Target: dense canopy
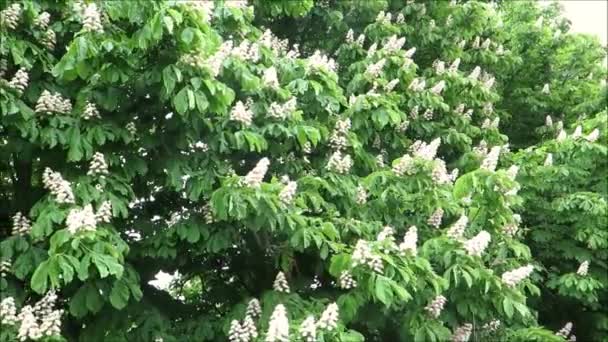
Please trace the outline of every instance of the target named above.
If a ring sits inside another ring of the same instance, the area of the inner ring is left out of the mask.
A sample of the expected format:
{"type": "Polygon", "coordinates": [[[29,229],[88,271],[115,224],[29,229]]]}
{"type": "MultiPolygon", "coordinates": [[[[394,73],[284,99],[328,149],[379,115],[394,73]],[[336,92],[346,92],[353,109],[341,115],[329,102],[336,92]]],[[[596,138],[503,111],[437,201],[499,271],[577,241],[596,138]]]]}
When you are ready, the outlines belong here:
{"type": "Polygon", "coordinates": [[[185,1],[85,1],[9,0],[0,4],[0,341],[310,341],[599,341],[608,339],[608,164],[606,50],[595,37],[571,33],[558,4],[542,5],[526,1],[315,0],[185,1]],[[160,271],[175,275],[168,288],[151,284],[160,271]]]}

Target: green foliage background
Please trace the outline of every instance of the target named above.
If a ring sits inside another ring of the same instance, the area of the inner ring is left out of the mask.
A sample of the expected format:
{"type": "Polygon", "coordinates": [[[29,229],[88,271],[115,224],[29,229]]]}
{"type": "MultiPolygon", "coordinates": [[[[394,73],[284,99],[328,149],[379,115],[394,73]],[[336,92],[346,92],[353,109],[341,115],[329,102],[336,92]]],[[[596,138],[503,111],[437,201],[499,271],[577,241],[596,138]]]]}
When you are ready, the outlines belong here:
{"type": "MultiPolygon", "coordinates": [[[[45,341],[228,341],[231,321],[245,319],[248,301],[258,297],[263,309],[255,324],[260,335],[250,341],[265,341],[273,309],[281,302],[288,310],[290,341],[300,341],[299,326],[310,314],[318,319],[328,304],[338,303],[339,319],[336,329],[317,329],[317,341],[448,341],[463,324],[472,324],[471,341],[564,341],[554,333],[571,321],[579,341],[608,341],[608,181],[605,48],[593,37],[572,33],[557,4],[542,7],[529,1],[411,1],[253,0],[246,6],[238,2],[134,1],[97,1],[104,32],[85,31],[74,1],[10,1],[0,4],[0,11],[19,3],[23,11],[15,28],[1,22],[0,134],[0,259],[11,265],[0,280],[1,298],[14,297],[18,308],[34,303],[52,288],[59,294],[57,306],[63,310],[61,334],[40,338],[45,341]],[[90,205],[97,211],[106,200],[112,204],[112,219],[89,231],[70,233],[66,221],[70,211],[90,205]],[[480,256],[468,254],[461,240],[450,237],[450,228],[463,214],[469,218],[462,240],[469,240],[483,230],[491,235],[491,243],[480,256]],[[76,199],[74,204],[61,203],[44,187],[43,173],[48,166],[68,181],[76,199]],[[44,90],[69,98],[73,108],[66,113],[42,113],[35,108],[44,90]],[[352,261],[359,240],[365,240],[384,266],[381,272],[352,261]],[[265,156],[271,163],[260,187],[244,186],[243,178],[265,156]],[[507,286],[500,276],[530,263],[535,272],[516,286],[507,286]],[[418,253],[400,253],[397,246],[411,226],[417,226],[418,253]],[[353,160],[346,173],[326,166],[336,149],[353,160]],[[102,153],[110,169],[105,178],[88,172],[95,152],[102,153]],[[179,274],[166,292],[149,284],[160,271],[179,274]],[[234,120],[232,110],[240,100],[254,113],[250,125],[234,120]],[[448,300],[439,318],[430,318],[424,308],[440,294],[448,300]],[[14,234],[12,218],[19,211],[32,221],[28,234],[14,234]],[[10,81],[22,67],[30,77],[24,92],[16,91],[10,81]],[[416,145],[441,140],[437,155],[416,154],[416,145]],[[293,201],[283,201],[284,175],[298,184],[293,201]],[[297,107],[278,119],[268,112],[294,98],[297,107]],[[272,290],[278,271],[286,275],[291,292],[272,290]],[[335,146],[335,130],[348,118],[351,127],[343,133],[344,146],[335,146]],[[502,150],[496,171],[486,165],[491,147],[502,150]],[[358,285],[353,289],[339,287],[342,272],[350,272],[358,285]],[[87,120],[82,115],[88,102],[96,105],[101,117],[87,120]],[[232,54],[220,55],[218,73],[209,63],[232,41],[232,54]],[[377,238],[387,225],[392,227],[397,243],[377,238]],[[271,85],[263,75],[272,66],[278,71],[277,85],[271,85]],[[35,24],[43,10],[51,14],[48,29],[35,24]],[[439,181],[443,169],[459,169],[460,176],[439,181]],[[49,29],[55,33],[57,43],[51,49],[43,43],[49,29]],[[428,219],[440,208],[445,212],[437,228],[428,219]],[[425,79],[425,90],[411,90],[410,83],[425,79]],[[588,275],[576,274],[584,260],[590,264],[588,275]],[[386,47],[402,36],[407,40],[395,50],[386,47]],[[495,319],[502,323],[495,331],[484,326],[495,319]],[[337,65],[318,61],[321,56],[334,59],[337,65]],[[456,59],[461,60],[457,70],[447,71],[456,59]],[[406,173],[397,171],[411,157],[406,173]],[[508,233],[504,227],[518,227],[517,233],[508,233]],[[479,77],[470,76],[478,66],[482,71],[479,77]],[[444,90],[430,91],[442,81],[444,90]],[[597,128],[598,139],[587,138],[597,128]],[[515,178],[510,166],[520,168],[515,178]]],[[[17,340],[18,326],[2,323],[1,341],[17,340]]]]}

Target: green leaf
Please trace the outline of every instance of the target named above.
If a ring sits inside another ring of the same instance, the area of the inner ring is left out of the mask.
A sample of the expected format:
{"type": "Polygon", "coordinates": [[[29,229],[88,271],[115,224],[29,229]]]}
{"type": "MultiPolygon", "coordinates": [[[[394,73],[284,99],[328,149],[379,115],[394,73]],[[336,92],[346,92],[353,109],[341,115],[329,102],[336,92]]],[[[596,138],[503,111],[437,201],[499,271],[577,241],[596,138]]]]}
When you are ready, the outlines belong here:
{"type": "Polygon", "coordinates": [[[38,266],[36,270],[32,276],[30,284],[31,288],[37,293],[42,294],[46,292],[48,284],[48,260],[43,262],[38,266]]]}
{"type": "Polygon", "coordinates": [[[130,295],[129,288],[123,280],[119,280],[115,282],[110,294],[110,303],[116,308],[120,310],[124,308],[128,303],[130,295]]]}
{"type": "Polygon", "coordinates": [[[187,85],[186,87],[182,88],[173,99],[173,104],[176,110],[179,114],[183,114],[187,111],[188,107],[188,92],[189,90],[187,85]]]}

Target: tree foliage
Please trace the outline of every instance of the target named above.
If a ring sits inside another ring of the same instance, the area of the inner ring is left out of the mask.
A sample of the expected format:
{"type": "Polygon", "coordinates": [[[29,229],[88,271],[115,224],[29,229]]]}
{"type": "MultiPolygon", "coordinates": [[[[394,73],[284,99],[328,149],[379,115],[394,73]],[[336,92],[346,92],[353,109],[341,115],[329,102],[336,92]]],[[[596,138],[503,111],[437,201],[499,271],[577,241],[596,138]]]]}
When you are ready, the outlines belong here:
{"type": "Polygon", "coordinates": [[[0,340],[97,341],[465,341],[469,340],[564,341],[572,331],[556,331],[571,320],[580,339],[606,339],[606,239],[606,87],[599,84],[607,70],[598,64],[607,55],[593,38],[570,34],[557,6],[541,9],[532,3],[357,1],[239,1],[213,2],[135,0],[99,2],[20,1],[1,5],[0,156],[2,330],[0,340]],[[149,284],[160,271],[178,274],[167,290],[149,284]]]}

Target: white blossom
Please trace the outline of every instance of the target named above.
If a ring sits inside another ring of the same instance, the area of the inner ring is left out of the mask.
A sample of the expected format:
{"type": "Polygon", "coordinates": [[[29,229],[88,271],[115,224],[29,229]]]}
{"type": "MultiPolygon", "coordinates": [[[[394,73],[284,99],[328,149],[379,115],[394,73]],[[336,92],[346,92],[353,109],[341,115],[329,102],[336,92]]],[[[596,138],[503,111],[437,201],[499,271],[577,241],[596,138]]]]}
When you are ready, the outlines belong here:
{"type": "Polygon", "coordinates": [[[417,255],[417,242],[418,238],[417,231],[417,226],[411,226],[408,230],[404,236],[403,242],[400,243],[398,248],[401,254],[405,254],[406,252],[410,252],[413,256],[417,255]]]}
{"type": "Polygon", "coordinates": [[[321,315],[319,319],[316,324],[318,328],[324,330],[331,331],[336,329],[339,316],[339,311],[338,307],[336,303],[330,303],[326,308],[321,315]]]}
{"type": "Polygon", "coordinates": [[[586,276],[588,273],[589,265],[589,261],[583,261],[580,265],[577,271],[577,274],[581,276],[586,276]]]}
{"type": "Polygon", "coordinates": [[[553,121],[551,115],[547,115],[545,119],[545,124],[547,127],[551,127],[553,125],[553,121]]]}
{"type": "Polygon", "coordinates": [[[53,171],[47,167],[44,172],[42,177],[43,183],[45,188],[49,190],[53,196],[55,196],[56,201],[60,203],[74,203],[75,199],[72,191],[70,183],[62,178],[61,174],[53,171]]]}
{"type": "Polygon", "coordinates": [[[28,73],[26,69],[22,67],[16,72],[14,76],[9,82],[8,86],[13,89],[17,91],[20,95],[27,87],[29,82],[29,77],[28,73]]]}
{"type": "Polygon", "coordinates": [[[72,106],[70,100],[65,98],[59,93],[51,93],[47,90],[44,90],[41,94],[36,103],[35,112],[40,113],[50,113],[54,112],[63,114],[67,114],[72,111],[72,106]]]}
{"type": "Polygon", "coordinates": [[[243,333],[241,325],[238,320],[232,320],[230,326],[228,334],[228,338],[229,342],[239,342],[243,341],[245,336],[243,336],[243,333]]]}
{"type": "Polygon", "coordinates": [[[440,60],[436,60],[433,62],[433,66],[435,69],[436,74],[440,75],[444,73],[445,73],[445,62],[440,60]]]}
{"type": "Polygon", "coordinates": [[[486,230],[482,230],[474,237],[464,242],[464,247],[468,254],[472,256],[481,256],[481,255],[487,247],[491,240],[491,236],[486,230]]]}
{"type": "Polygon", "coordinates": [[[501,147],[499,146],[494,146],[490,151],[482,162],[480,168],[483,169],[490,171],[495,171],[497,166],[499,156],[501,151],[501,147]]]}
{"type": "Polygon", "coordinates": [[[490,48],[492,42],[490,38],[485,38],[487,39],[481,44],[481,48],[484,49],[489,49],[489,46],[490,48]]]}
{"type": "Polygon", "coordinates": [[[355,247],[351,259],[353,263],[353,267],[364,264],[371,268],[374,271],[378,273],[382,273],[383,267],[382,261],[380,257],[372,253],[371,247],[367,241],[359,239],[355,247]]]}
{"type": "Polygon", "coordinates": [[[282,120],[288,118],[296,109],[297,105],[296,98],[292,97],[286,102],[282,104],[279,104],[275,102],[271,103],[270,107],[268,111],[268,116],[273,118],[282,120]]]}
{"type": "Polygon", "coordinates": [[[431,173],[431,177],[435,183],[440,184],[447,184],[451,182],[452,180],[451,176],[447,173],[447,171],[445,163],[442,159],[435,159],[433,168],[431,173]]]}
{"type": "Polygon", "coordinates": [[[596,142],[599,137],[600,131],[596,128],[589,134],[585,137],[586,140],[590,142],[596,142]]]}
{"type": "Polygon", "coordinates": [[[71,209],[66,219],[66,223],[68,231],[73,234],[83,231],[95,231],[97,223],[97,218],[90,203],[82,208],[77,208],[71,209]]]}
{"type": "Polygon", "coordinates": [[[577,139],[581,137],[582,137],[582,128],[579,124],[575,129],[571,136],[573,140],[574,139],[577,139]]]}
{"type": "Polygon", "coordinates": [[[256,165],[245,177],[245,182],[249,187],[258,188],[261,184],[270,164],[270,160],[265,157],[260,159],[256,165]]]}
{"type": "Polygon", "coordinates": [[[87,173],[87,175],[91,176],[100,175],[102,178],[109,173],[108,168],[108,166],[106,162],[103,154],[99,152],[96,152],[93,156],[93,158],[90,164],[89,169],[87,173]]]}
{"type": "Polygon", "coordinates": [[[13,325],[17,324],[18,320],[17,314],[17,310],[14,298],[12,297],[4,297],[0,303],[0,319],[1,324],[6,325],[13,325]]]}
{"type": "Polygon", "coordinates": [[[573,325],[572,322],[568,322],[554,335],[559,336],[565,339],[569,336],[572,330],[573,325]]]}
{"type": "Polygon", "coordinates": [[[0,12],[0,24],[5,25],[9,29],[14,30],[17,26],[22,16],[23,9],[20,4],[14,3],[5,9],[0,12]]]}
{"type": "Polygon", "coordinates": [[[367,53],[367,57],[371,57],[377,50],[377,43],[374,42],[368,49],[367,53]]]}
{"type": "Polygon", "coordinates": [[[387,61],[383,58],[377,62],[368,66],[365,72],[369,77],[374,78],[378,77],[382,70],[386,62],[387,61]]]}
{"type": "Polygon", "coordinates": [[[44,33],[40,39],[40,43],[46,47],[47,49],[52,50],[55,48],[56,42],[56,35],[54,31],[50,29],[44,33]]]}
{"type": "MultiPolygon", "coordinates": [[[[12,263],[8,260],[4,260],[0,261],[0,278],[5,278],[8,272],[9,273],[10,272],[12,265],[12,263]]],[[[0,317],[1,319],[3,315],[1,314],[2,310],[2,307],[0,303],[0,317]]],[[[3,322],[2,322],[3,324],[5,323],[3,322]]]]}
{"type": "Polygon", "coordinates": [[[396,23],[398,24],[402,24],[406,21],[405,20],[403,13],[399,13],[396,19],[396,23]]]}
{"type": "Polygon", "coordinates": [[[470,338],[473,328],[472,324],[468,323],[466,323],[455,330],[452,337],[452,342],[468,342],[470,338]]]}
{"type": "Polygon", "coordinates": [[[249,301],[249,302],[247,306],[246,313],[247,316],[256,317],[260,317],[261,313],[261,308],[259,300],[255,298],[254,298],[249,301]]]}
{"type": "Polygon", "coordinates": [[[544,162],[544,166],[549,166],[553,165],[553,157],[552,153],[548,153],[544,162]]]}
{"type": "Polygon", "coordinates": [[[496,51],[496,55],[500,56],[504,55],[505,51],[504,52],[504,48],[502,44],[501,44],[497,47],[496,51]]]}
{"type": "Polygon", "coordinates": [[[541,92],[544,94],[550,94],[550,87],[548,83],[545,83],[543,87],[541,92]]]}
{"type": "Polygon", "coordinates": [[[350,155],[346,154],[347,155],[342,155],[341,151],[335,151],[330,157],[327,164],[326,168],[333,171],[341,174],[345,174],[349,172],[353,165],[353,162],[350,155]]]}
{"type": "Polygon", "coordinates": [[[36,17],[34,21],[34,26],[40,29],[45,30],[46,30],[50,22],[50,15],[48,12],[44,11],[44,12],[39,13],[36,17]]]}
{"type": "Polygon", "coordinates": [[[430,89],[430,92],[437,95],[440,95],[443,90],[444,90],[446,83],[444,80],[441,80],[434,86],[430,89]]]}
{"type": "Polygon", "coordinates": [[[408,155],[404,155],[404,156],[400,158],[398,162],[393,166],[392,171],[396,174],[400,176],[412,174],[414,170],[413,167],[414,166],[413,162],[414,162],[412,158],[408,155]]]}
{"type": "Polygon", "coordinates": [[[335,72],[337,67],[337,66],[334,60],[326,56],[321,54],[321,53],[318,49],[312,56],[307,59],[307,65],[308,67],[307,72],[316,71],[335,72]]]}
{"type": "Polygon", "coordinates": [[[279,87],[279,83],[277,73],[277,71],[275,67],[271,66],[264,71],[263,75],[262,80],[265,85],[266,86],[275,89],[279,87]]]}
{"type": "Polygon", "coordinates": [[[302,322],[299,328],[299,333],[302,338],[305,342],[315,342],[317,341],[316,336],[316,331],[317,325],[316,327],[314,316],[310,315],[302,322]]]}
{"type": "Polygon", "coordinates": [[[112,218],[113,214],[112,213],[112,206],[110,201],[104,201],[100,206],[97,211],[96,216],[96,220],[99,222],[109,223],[112,218]]]}
{"type": "Polygon", "coordinates": [[[286,278],[284,273],[283,272],[279,272],[276,277],[273,283],[273,289],[278,292],[280,292],[289,293],[290,291],[289,285],[286,278]]]}
{"type": "Polygon", "coordinates": [[[455,239],[460,239],[463,235],[469,220],[467,216],[465,215],[461,215],[461,217],[448,229],[447,233],[446,233],[448,237],[455,239]]]}
{"type": "Polygon", "coordinates": [[[283,188],[279,194],[279,198],[282,202],[286,204],[290,204],[293,200],[295,196],[297,188],[297,183],[294,181],[289,181],[285,187],[283,188]]]}
{"type": "Polygon", "coordinates": [[[425,311],[432,317],[437,319],[440,315],[444,307],[447,300],[443,295],[438,295],[425,307],[425,311]]]}
{"type": "Polygon", "coordinates": [[[515,235],[519,229],[517,223],[511,223],[504,225],[502,229],[505,233],[507,235],[512,237],[515,236],[515,235]]]}
{"type": "Polygon", "coordinates": [[[351,44],[354,42],[354,31],[351,29],[349,29],[346,36],[346,43],[351,44]]]}
{"type": "Polygon", "coordinates": [[[535,268],[531,265],[526,265],[507,272],[503,273],[501,277],[502,280],[507,286],[512,287],[516,285],[530,275],[535,268]]]}
{"type": "Polygon", "coordinates": [[[497,319],[495,319],[487,323],[482,326],[482,330],[484,330],[488,332],[493,332],[497,330],[498,330],[501,325],[501,321],[497,319]]]}
{"type": "Polygon", "coordinates": [[[254,115],[251,109],[240,101],[238,101],[232,109],[230,113],[230,120],[240,122],[246,126],[250,126],[252,124],[253,116],[254,115]]]}
{"type": "Polygon", "coordinates": [[[356,287],[357,286],[357,282],[356,281],[352,276],[351,272],[347,271],[343,271],[340,275],[338,283],[340,288],[345,289],[351,289],[356,287]]]}
{"type": "Polygon", "coordinates": [[[367,198],[368,196],[367,192],[363,186],[361,185],[357,186],[356,199],[357,204],[363,205],[364,204],[367,202],[367,198]]]}
{"type": "Polygon", "coordinates": [[[19,235],[23,236],[24,235],[28,235],[31,230],[31,221],[24,215],[20,212],[17,212],[12,218],[13,223],[12,230],[12,234],[16,236],[19,235]]]}
{"type": "Polygon", "coordinates": [[[519,170],[519,167],[516,165],[511,165],[507,171],[506,170],[507,175],[511,180],[515,180],[519,170]]]}
{"type": "Polygon", "coordinates": [[[478,49],[480,48],[481,38],[478,36],[476,36],[472,44],[472,48],[474,49],[478,49]]]}
{"type": "Polygon", "coordinates": [[[418,145],[412,152],[414,156],[426,160],[433,160],[437,154],[437,150],[441,143],[441,138],[437,138],[428,143],[428,144],[423,142],[418,145]]]}
{"type": "Polygon", "coordinates": [[[278,304],[275,308],[270,318],[269,327],[265,338],[265,342],[289,342],[289,325],[286,308],[283,304],[278,304]]]}
{"type": "Polygon", "coordinates": [[[416,47],[413,47],[409,49],[405,52],[405,57],[408,58],[412,58],[416,51],[416,47]]]}
{"type": "Polygon", "coordinates": [[[389,92],[393,90],[395,87],[395,86],[399,84],[399,79],[393,79],[384,86],[385,91],[389,92]]]}
{"type": "Polygon", "coordinates": [[[560,129],[558,134],[556,138],[557,141],[559,142],[565,140],[567,137],[567,133],[562,129],[560,129]]]}
{"type": "Polygon", "coordinates": [[[407,89],[418,92],[424,90],[425,86],[426,86],[426,82],[424,79],[420,78],[415,78],[410,84],[407,89]]]}
{"type": "Polygon", "coordinates": [[[101,15],[95,3],[90,3],[84,7],[82,23],[83,25],[83,30],[90,32],[96,32],[103,33],[103,27],[101,21],[101,15]]]}
{"type": "Polygon", "coordinates": [[[356,44],[361,47],[363,46],[365,40],[365,36],[364,34],[360,34],[355,42],[355,44],[356,44]]]}
{"type": "Polygon", "coordinates": [[[428,224],[432,227],[437,228],[441,225],[444,213],[444,210],[441,208],[437,208],[432,214],[427,221],[427,225],[428,224]]]}
{"type": "Polygon", "coordinates": [[[406,40],[405,37],[399,38],[395,35],[391,36],[387,41],[382,49],[388,53],[390,53],[395,52],[401,49],[405,43],[406,40]]]}
{"type": "Polygon", "coordinates": [[[473,70],[468,76],[469,79],[473,80],[477,80],[479,77],[481,73],[481,68],[478,66],[476,66],[473,70]]]}

